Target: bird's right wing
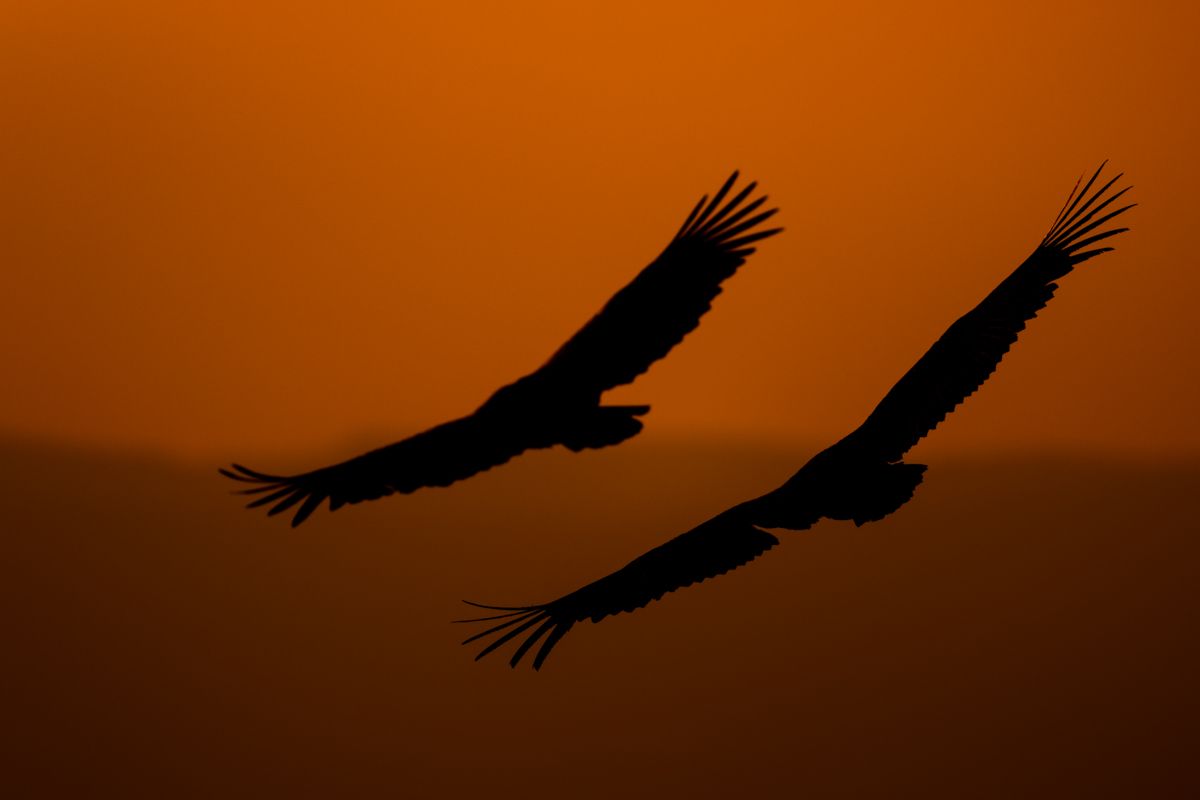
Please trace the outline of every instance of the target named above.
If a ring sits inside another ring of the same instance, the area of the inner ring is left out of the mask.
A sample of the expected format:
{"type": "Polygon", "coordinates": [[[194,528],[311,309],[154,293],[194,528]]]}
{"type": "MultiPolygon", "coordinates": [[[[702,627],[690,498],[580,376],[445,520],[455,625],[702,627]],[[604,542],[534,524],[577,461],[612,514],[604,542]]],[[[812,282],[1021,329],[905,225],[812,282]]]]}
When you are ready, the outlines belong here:
{"type": "Polygon", "coordinates": [[[1129,229],[1102,227],[1135,205],[1127,205],[1105,212],[1130,186],[1106,196],[1109,189],[1123,176],[1119,174],[1088,197],[1088,193],[1103,168],[1103,163],[1080,192],[1077,184],[1048,234],[1032,254],[977,306],[953,324],[887,394],[860,428],[832,447],[891,462],[899,459],[989,378],[1027,323],[1049,302],[1057,288],[1056,281],[1071,272],[1076,265],[1114,248],[1096,244],[1129,229]]]}
{"type": "Polygon", "coordinates": [[[545,637],[533,660],[533,669],[539,669],[549,653],[574,624],[588,619],[597,622],[609,616],[638,609],[670,592],[719,575],[746,564],[774,547],[779,541],[774,535],[746,521],[742,505],[729,510],[664,544],[649,551],[619,570],[558,599],[545,604],[525,607],[507,607],[469,604],[505,613],[460,622],[498,622],[489,628],[466,639],[464,645],[491,636],[495,637],[476,655],[476,661],[516,637],[524,637],[511,658],[510,665],[515,667],[533,646],[545,637]]]}
{"type": "Polygon", "coordinates": [[[668,352],[696,327],[721,289],[722,282],[732,276],[754,249],[751,244],[778,233],[781,229],[755,230],[777,212],[777,208],[755,214],[767,198],[763,196],[745,203],[757,185],[752,182],[722,206],[738,175],[735,171],[711,200],[703,196],[665,250],[622,289],[535,373],[568,392],[591,396],[632,381],[668,352]]]}

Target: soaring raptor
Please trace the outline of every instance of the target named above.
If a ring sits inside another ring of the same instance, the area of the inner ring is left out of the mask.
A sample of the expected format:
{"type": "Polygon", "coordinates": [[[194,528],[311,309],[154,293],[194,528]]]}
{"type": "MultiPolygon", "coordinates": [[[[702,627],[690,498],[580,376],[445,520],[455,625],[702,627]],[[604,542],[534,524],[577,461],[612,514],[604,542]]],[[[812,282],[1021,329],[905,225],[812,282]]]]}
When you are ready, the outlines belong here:
{"type": "Polygon", "coordinates": [[[509,662],[514,667],[541,640],[532,663],[537,670],[561,638],[578,622],[634,611],[670,592],[738,568],[773,548],[780,540],[763,528],[806,530],[824,518],[853,521],[858,525],[882,519],[907,503],[921,482],[926,465],[902,462],[904,455],[989,378],[1025,326],[1051,299],[1059,281],[1081,263],[1114,248],[1097,244],[1129,229],[1103,227],[1133,205],[1108,210],[1129,188],[1109,193],[1119,174],[1088,196],[1103,167],[1103,163],[1080,192],[1077,182],[1050,230],[1032,254],[975,307],[952,325],[886,395],[860,427],[813,458],[778,489],[735,506],[645,554],[615,572],[547,604],[522,607],[479,606],[503,613],[461,622],[497,622],[463,643],[493,637],[477,656],[477,660],[517,637],[523,637],[509,662]]]}
{"type": "Polygon", "coordinates": [[[766,196],[748,201],[757,184],[751,183],[725,202],[737,179],[736,171],[711,199],[702,197],[663,252],[620,291],[539,369],[498,390],[471,415],[442,424],[400,441],[334,465],[295,475],[267,474],[236,464],[220,473],[249,486],[238,493],[254,496],[247,508],[267,506],[271,516],[296,507],[291,524],[297,526],[328,498],[330,509],[427,487],[446,486],[506,462],[525,451],[562,445],[574,451],[617,444],[640,432],[648,405],[608,406],[599,403],[603,392],[633,381],[695,329],[726,281],[755,250],[751,245],[782,230],[760,228],[778,209],[759,211],[766,196]]]}

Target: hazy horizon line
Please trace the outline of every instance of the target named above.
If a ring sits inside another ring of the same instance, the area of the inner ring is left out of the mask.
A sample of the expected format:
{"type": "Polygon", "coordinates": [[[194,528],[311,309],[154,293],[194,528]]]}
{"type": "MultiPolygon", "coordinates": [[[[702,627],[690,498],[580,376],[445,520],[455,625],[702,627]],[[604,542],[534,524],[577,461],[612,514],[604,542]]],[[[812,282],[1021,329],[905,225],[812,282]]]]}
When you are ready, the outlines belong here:
{"type": "MultiPolygon", "coordinates": [[[[310,461],[314,464],[342,456],[348,458],[386,443],[376,435],[343,437],[333,444],[285,448],[247,447],[235,453],[216,448],[202,452],[189,449],[133,443],[126,445],[43,434],[0,430],[0,451],[23,450],[57,451],[81,456],[157,462],[185,468],[212,467],[231,461],[275,462],[284,465],[310,461]]],[[[1050,442],[1044,445],[979,443],[974,445],[956,446],[952,444],[922,443],[904,460],[920,463],[926,460],[976,463],[982,461],[1068,460],[1129,465],[1189,465],[1200,461],[1200,448],[1165,452],[1122,448],[1107,448],[1095,443],[1050,442]]],[[[782,458],[795,457],[797,467],[831,442],[752,435],[744,436],[731,433],[703,433],[690,435],[664,430],[652,436],[645,435],[616,449],[628,452],[634,450],[673,451],[700,450],[762,454],[782,458]]],[[[526,456],[547,455],[536,451],[526,456]]],[[[597,453],[612,452],[607,447],[597,453]]]]}

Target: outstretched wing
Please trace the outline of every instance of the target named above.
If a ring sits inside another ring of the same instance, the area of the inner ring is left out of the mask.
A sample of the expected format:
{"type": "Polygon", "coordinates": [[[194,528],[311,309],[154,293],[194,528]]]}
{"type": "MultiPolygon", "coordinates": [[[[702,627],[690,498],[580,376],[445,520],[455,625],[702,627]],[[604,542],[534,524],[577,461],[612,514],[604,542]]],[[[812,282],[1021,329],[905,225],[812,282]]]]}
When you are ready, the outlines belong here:
{"type": "Polygon", "coordinates": [[[898,460],[989,378],[1025,326],[1049,302],[1057,287],[1056,281],[1071,272],[1074,266],[1114,248],[1096,244],[1129,229],[1103,227],[1135,204],[1106,210],[1131,187],[1109,194],[1120,173],[1086,198],[1103,169],[1104,163],[1081,190],[1076,184],[1055,223],[1034,252],[975,308],[956,321],[888,393],[861,426],[831,449],[844,449],[890,462],[898,460]]]}
{"type": "Polygon", "coordinates": [[[275,515],[296,507],[291,524],[297,527],[328,498],[331,510],[397,493],[409,493],[424,487],[442,487],[504,463],[535,444],[513,427],[476,416],[472,416],[443,424],[404,440],[334,465],[304,473],[286,476],[261,473],[237,464],[218,471],[229,478],[250,485],[239,493],[254,496],[246,508],[269,506],[268,515],[275,515]]]}
{"type": "Polygon", "coordinates": [[[758,230],[759,226],[777,212],[777,208],[757,213],[767,196],[745,202],[757,186],[752,182],[722,206],[739,175],[735,171],[712,199],[703,196],[667,248],[631,282],[614,295],[596,316],[566,342],[536,374],[572,391],[592,396],[619,385],[629,383],[667,353],[696,327],[721,289],[722,282],[732,276],[754,250],[750,245],[783,229],[758,230]]]}
{"type": "Polygon", "coordinates": [[[463,645],[488,637],[495,637],[476,655],[476,661],[514,638],[524,637],[511,658],[510,665],[515,667],[532,647],[545,637],[533,660],[533,669],[539,669],[551,651],[574,624],[589,619],[594,622],[619,613],[636,611],[667,593],[722,574],[750,562],[779,543],[778,538],[746,521],[739,505],[641,556],[617,571],[556,600],[542,605],[523,607],[506,607],[469,604],[506,613],[459,622],[500,622],[466,639],[463,645]]]}

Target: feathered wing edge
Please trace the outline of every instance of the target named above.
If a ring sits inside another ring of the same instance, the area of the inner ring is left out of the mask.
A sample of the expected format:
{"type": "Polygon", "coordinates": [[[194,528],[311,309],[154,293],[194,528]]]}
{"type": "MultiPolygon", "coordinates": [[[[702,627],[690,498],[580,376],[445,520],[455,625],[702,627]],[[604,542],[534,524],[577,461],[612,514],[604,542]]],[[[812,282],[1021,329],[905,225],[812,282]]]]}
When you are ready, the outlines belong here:
{"type": "Polygon", "coordinates": [[[517,637],[526,636],[510,658],[509,666],[516,667],[533,646],[545,637],[532,662],[533,668],[538,671],[552,650],[577,622],[589,620],[596,623],[608,616],[639,609],[671,592],[723,574],[746,564],[779,544],[777,537],[745,520],[736,507],[646,553],[615,572],[558,599],[542,605],[510,607],[488,605],[466,601],[467,605],[503,613],[494,615],[454,621],[458,623],[498,622],[466,639],[461,644],[469,644],[490,636],[496,636],[476,656],[477,661],[517,637]]]}
{"type": "Polygon", "coordinates": [[[538,372],[573,387],[602,392],[630,383],[671,352],[698,325],[723,285],[755,251],[753,244],[782,232],[783,228],[757,229],[778,212],[777,208],[760,211],[768,196],[749,199],[759,185],[753,181],[730,196],[741,173],[734,171],[712,198],[703,195],[660,255],[606,302],[600,311],[556,350],[538,372]]]}
{"type": "Polygon", "coordinates": [[[1099,214],[1134,187],[1127,186],[1110,195],[1097,205],[1096,203],[1125,173],[1119,173],[1083,201],[1085,197],[1107,164],[1107,159],[1096,170],[1080,192],[1078,181],[1051,228],[1042,241],[1040,247],[1060,250],[1070,256],[1071,265],[1075,265],[1103,253],[1112,251],[1114,247],[1106,246],[1087,250],[1083,249],[1101,241],[1128,231],[1127,227],[1112,228],[1090,235],[1094,230],[1137,205],[1133,203],[1120,207],[1097,218],[1099,214]]]}
{"type": "Polygon", "coordinates": [[[763,195],[745,205],[740,205],[757,187],[757,182],[751,182],[744,187],[720,209],[716,210],[741,175],[735,170],[711,199],[706,195],[702,196],[690,213],[672,241],[690,238],[704,238],[722,246],[729,254],[744,258],[755,251],[747,245],[780,233],[783,228],[774,228],[741,235],[774,216],[779,211],[776,207],[747,218],[767,201],[768,195],[763,195]]]}
{"type": "Polygon", "coordinates": [[[251,509],[275,503],[267,512],[268,516],[273,516],[288,510],[302,501],[291,522],[293,528],[303,523],[329,496],[331,511],[337,510],[345,502],[318,491],[314,492],[297,480],[300,476],[284,476],[261,473],[235,463],[231,469],[219,468],[218,472],[226,477],[239,482],[253,484],[251,488],[235,490],[238,495],[263,495],[252,500],[244,507],[251,509]]]}
{"type": "Polygon", "coordinates": [[[249,487],[234,490],[235,494],[254,496],[245,506],[251,509],[268,506],[267,514],[271,517],[296,507],[291,523],[292,527],[300,525],[327,499],[331,513],[345,505],[375,500],[397,493],[406,494],[424,487],[444,487],[505,463],[533,445],[513,440],[501,426],[481,423],[473,416],[449,422],[394,443],[334,464],[294,475],[280,475],[259,472],[239,464],[217,470],[222,475],[249,487]]]}
{"type": "Polygon", "coordinates": [[[929,433],[989,379],[1025,327],[1052,298],[1060,280],[1081,263],[1115,248],[1090,246],[1130,230],[1124,227],[1095,231],[1137,204],[1107,210],[1132,187],[1104,196],[1123,174],[1119,174],[1089,195],[1107,161],[1096,170],[1084,185],[1082,177],[1075,185],[1049,231],[1031,255],[976,306],[955,322],[887,393],[861,426],[833,447],[865,449],[888,461],[899,459],[929,433]]]}

